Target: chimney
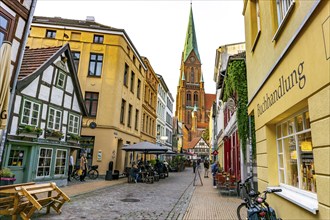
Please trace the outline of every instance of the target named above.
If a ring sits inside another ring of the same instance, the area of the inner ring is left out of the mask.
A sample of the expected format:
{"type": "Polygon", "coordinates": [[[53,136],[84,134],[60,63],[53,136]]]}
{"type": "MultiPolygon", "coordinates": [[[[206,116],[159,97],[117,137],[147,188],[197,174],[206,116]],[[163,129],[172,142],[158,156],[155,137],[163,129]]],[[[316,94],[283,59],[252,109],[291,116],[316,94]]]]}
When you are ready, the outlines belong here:
{"type": "Polygon", "coordinates": [[[95,22],[95,20],[94,16],[87,16],[86,19],[86,21],[90,21],[95,22]]]}

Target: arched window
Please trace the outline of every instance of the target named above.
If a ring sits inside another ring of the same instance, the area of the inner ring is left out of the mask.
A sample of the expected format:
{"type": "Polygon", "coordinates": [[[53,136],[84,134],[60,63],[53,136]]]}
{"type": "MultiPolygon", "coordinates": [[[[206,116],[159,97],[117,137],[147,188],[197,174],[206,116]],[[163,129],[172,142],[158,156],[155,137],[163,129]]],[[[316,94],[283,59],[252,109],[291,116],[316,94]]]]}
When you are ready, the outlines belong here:
{"type": "Polygon", "coordinates": [[[191,94],[189,91],[187,94],[186,106],[191,106],[191,94]]]}
{"type": "Polygon", "coordinates": [[[198,106],[198,94],[196,91],[194,94],[194,105],[198,106]]]}
{"type": "Polygon", "coordinates": [[[195,79],[194,81],[194,69],[192,66],[191,71],[190,77],[191,75],[190,80],[191,81],[189,82],[194,83],[195,79]]]}

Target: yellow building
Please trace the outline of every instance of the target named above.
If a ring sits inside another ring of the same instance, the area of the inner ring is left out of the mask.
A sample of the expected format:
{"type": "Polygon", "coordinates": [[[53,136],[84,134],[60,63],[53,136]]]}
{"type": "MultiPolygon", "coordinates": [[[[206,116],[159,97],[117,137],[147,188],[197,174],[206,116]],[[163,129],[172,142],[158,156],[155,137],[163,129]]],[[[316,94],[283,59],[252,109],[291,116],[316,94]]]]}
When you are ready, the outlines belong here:
{"type": "Polygon", "coordinates": [[[34,17],[29,38],[27,45],[32,48],[56,46],[69,42],[73,57],[76,63],[79,81],[89,116],[84,119],[81,133],[85,141],[82,145],[89,146],[87,149],[90,164],[99,165],[99,172],[103,176],[110,167],[110,161],[113,161],[113,169],[122,173],[124,169],[129,163],[131,158],[120,148],[125,144],[133,144],[141,141],[141,116],[142,112],[144,80],[146,70],[146,66],[132,42],[124,30],[114,28],[97,23],[93,17],[89,17],[85,20],[76,20],[59,18],[39,17],[34,17]]]}
{"type": "Polygon", "coordinates": [[[257,160],[258,190],[262,191],[269,187],[280,187],[282,192],[270,195],[268,201],[282,219],[330,219],[330,112],[330,19],[330,1],[322,1],[284,0],[272,1],[244,0],[243,14],[245,19],[247,78],[248,82],[249,114],[255,117],[256,140],[257,146],[257,160]]]}

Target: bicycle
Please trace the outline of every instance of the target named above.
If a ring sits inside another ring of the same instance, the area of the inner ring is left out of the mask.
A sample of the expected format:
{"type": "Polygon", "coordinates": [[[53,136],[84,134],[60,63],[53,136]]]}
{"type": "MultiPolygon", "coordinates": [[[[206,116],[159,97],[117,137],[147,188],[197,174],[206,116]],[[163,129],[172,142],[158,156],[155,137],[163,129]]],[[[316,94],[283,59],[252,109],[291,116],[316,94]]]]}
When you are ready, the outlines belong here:
{"type": "Polygon", "coordinates": [[[279,189],[269,189],[262,192],[263,193],[256,192],[252,189],[248,192],[247,183],[252,179],[252,175],[243,182],[245,183],[240,184],[240,188],[245,190],[244,201],[237,208],[237,215],[239,220],[246,219],[250,220],[254,219],[267,220],[280,220],[280,218],[277,218],[276,215],[275,210],[269,206],[269,205],[266,201],[268,192],[269,193],[280,192],[283,190],[279,189]]]}
{"type": "MultiPolygon", "coordinates": [[[[99,175],[99,173],[97,169],[98,169],[98,165],[92,165],[94,166],[89,166],[88,173],[87,171],[87,176],[91,179],[97,179],[99,175]]],[[[72,176],[75,180],[79,181],[80,180],[80,176],[78,175],[78,171],[80,168],[80,167],[78,164],[75,168],[75,169],[72,173],[71,178],[72,176]]]]}

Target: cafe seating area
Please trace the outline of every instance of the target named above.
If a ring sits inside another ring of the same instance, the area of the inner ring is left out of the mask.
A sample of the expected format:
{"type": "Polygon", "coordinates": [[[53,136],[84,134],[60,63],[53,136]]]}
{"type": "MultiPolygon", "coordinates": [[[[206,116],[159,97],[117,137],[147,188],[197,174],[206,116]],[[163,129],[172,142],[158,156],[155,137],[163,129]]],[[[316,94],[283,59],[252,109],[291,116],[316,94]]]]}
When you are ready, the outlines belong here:
{"type": "Polygon", "coordinates": [[[218,190],[221,195],[232,196],[239,196],[239,190],[238,184],[239,179],[236,178],[235,175],[231,175],[230,173],[224,172],[218,172],[215,177],[216,181],[216,185],[218,190]]]}

